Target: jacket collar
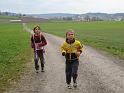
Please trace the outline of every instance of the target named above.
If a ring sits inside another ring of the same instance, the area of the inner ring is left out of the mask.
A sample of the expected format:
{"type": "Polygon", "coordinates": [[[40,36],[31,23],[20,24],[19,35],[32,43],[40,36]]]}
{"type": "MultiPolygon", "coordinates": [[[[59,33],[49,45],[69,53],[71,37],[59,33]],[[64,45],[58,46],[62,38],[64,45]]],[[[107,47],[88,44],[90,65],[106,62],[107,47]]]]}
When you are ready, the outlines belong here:
{"type": "Polygon", "coordinates": [[[71,41],[66,38],[66,42],[69,44],[71,44],[75,42],[75,38],[72,40],[71,41]]]}

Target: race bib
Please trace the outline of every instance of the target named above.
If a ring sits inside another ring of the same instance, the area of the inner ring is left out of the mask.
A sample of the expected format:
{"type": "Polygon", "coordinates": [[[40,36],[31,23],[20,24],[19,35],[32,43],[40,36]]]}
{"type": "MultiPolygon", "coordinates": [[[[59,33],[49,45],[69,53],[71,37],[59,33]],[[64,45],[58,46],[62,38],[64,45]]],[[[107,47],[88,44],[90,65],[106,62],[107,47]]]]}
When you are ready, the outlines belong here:
{"type": "Polygon", "coordinates": [[[38,45],[42,43],[35,43],[35,50],[42,50],[44,48],[41,46],[38,45]]]}

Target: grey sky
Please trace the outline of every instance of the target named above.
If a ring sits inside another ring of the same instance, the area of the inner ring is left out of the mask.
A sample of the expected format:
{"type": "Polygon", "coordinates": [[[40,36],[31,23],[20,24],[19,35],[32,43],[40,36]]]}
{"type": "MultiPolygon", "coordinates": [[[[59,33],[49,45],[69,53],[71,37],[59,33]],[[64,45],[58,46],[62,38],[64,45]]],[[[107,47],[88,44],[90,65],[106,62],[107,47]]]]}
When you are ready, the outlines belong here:
{"type": "Polygon", "coordinates": [[[6,11],[11,12],[31,14],[32,13],[38,14],[49,13],[77,13],[79,14],[91,12],[96,12],[113,13],[124,13],[124,0],[1,0],[0,3],[0,10],[2,11],[6,11]]]}

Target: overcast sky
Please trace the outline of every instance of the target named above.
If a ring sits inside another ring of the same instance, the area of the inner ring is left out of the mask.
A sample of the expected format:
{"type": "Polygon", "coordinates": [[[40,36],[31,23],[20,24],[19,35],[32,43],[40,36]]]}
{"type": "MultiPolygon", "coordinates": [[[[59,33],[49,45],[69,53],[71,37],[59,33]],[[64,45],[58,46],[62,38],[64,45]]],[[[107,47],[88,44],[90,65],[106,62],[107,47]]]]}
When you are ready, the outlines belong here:
{"type": "Polygon", "coordinates": [[[32,14],[36,14],[53,13],[70,13],[81,14],[90,12],[94,13],[94,12],[111,13],[124,13],[124,0],[0,0],[0,11],[5,12],[5,11],[19,13],[32,14]]]}

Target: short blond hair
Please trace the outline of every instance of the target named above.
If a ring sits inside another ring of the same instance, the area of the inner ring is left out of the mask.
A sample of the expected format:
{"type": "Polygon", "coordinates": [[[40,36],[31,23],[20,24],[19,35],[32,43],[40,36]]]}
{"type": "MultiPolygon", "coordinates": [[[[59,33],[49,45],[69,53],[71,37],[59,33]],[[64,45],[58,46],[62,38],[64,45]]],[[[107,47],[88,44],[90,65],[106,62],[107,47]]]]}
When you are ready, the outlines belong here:
{"type": "Polygon", "coordinates": [[[68,29],[66,32],[66,38],[68,33],[73,33],[74,35],[74,30],[72,29],[68,29]]]}

